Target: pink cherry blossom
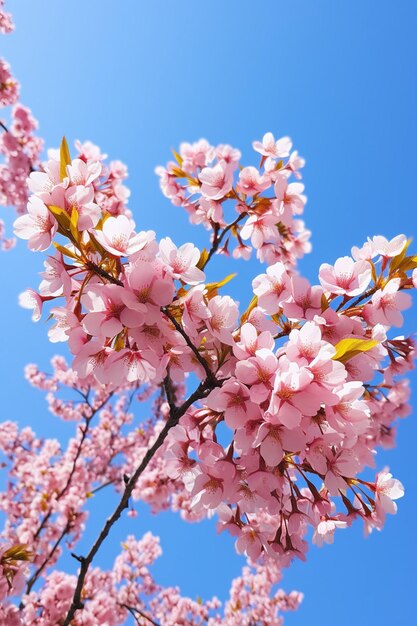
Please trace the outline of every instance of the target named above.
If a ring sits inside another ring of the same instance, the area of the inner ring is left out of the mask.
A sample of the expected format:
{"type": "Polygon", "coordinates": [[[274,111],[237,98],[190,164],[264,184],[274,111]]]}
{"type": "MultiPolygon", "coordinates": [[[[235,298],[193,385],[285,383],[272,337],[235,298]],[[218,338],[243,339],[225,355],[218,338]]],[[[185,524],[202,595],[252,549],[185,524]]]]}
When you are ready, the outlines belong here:
{"type": "Polygon", "coordinates": [[[231,166],[224,162],[220,162],[213,167],[207,167],[203,168],[198,177],[202,184],[200,190],[203,196],[212,200],[217,200],[226,196],[231,191],[233,184],[233,170],[231,166]]]}
{"type": "Polygon", "coordinates": [[[302,214],[307,200],[306,196],[303,195],[304,185],[300,183],[288,183],[287,177],[284,172],[283,174],[277,176],[274,186],[274,190],[277,200],[283,204],[284,210],[287,209],[293,214],[302,214]]]}
{"type": "Polygon", "coordinates": [[[209,301],[208,306],[209,316],[206,322],[208,329],[213,336],[222,342],[228,345],[233,345],[234,341],[232,336],[232,332],[235,328],[238,316],[238,309],[236,303],[228,296],[216,296],[209,301]]]}
{"type": "Polygon", "coordinates": [[[220,504],[233,481],[235,474],[235,469],[233,463],[220,459],[214,462],[207,471],[207,473],[203,471],[196,477],[191,494],[193,498],[192,505],[197,506],[203,506],[207,508],[215,508],[220,504]]]}
{"type": "Polygon", "coordinates": [[[55,257],[48,257],[44,262],[45,271],[41,273],[43,279],[39,286],[39,293],[43,296],[57,296],[62,295],[69,296],[71,291],[72,280],[65,267],[62,254],[58,252],[55,257]]]}
{"type": "Polygon", "coordinates": [[[274,384],[275,373],[277,369],[278,360],[273,352],[264,348],[257,350],[255,356],[237,363],[236,368],[236,376],[239,381],[250,386],[250,396],[253,402],[260,403],[266,400],[270,394],[274,384]]]}
{"type": "Polygon", "coordinates": [[[134,227],[132,221],[125,215],[119,215],[116,217],[110,217],[105,220],[101,230],[94,230],[94,235],[101,245],[112,254],[119,257],[126,256],[133,254],[144,248],[146,244],[153,240],[155,235],[153,231],[134,233],[134,227]]]}
{"type": "Polygon", "coordinates": [[[362,248],[355,246],[351,247],[351,252],[352,256],[355,261],[366,260],[370,260],[376,256],[377,256],[377,251],[376,253],[375,247],[372,240],[371,241],[368,236],[368,240],[363,244],[362,248]]]}
{"type": "Polygon", "coordinates": [[[321,300],[323,293],[321,286],[310,286],[309,280],[295,275],[291,280],[291,297],[286,300],[283,304],[284,313],[288,318],[295,319],[302,319],[311,320],[316,315],[321,313],[321,300]]]}
{"type": "Polygon", "coordinates": [[[75,208],[79,214],[78,221],[78,226],[80,230],[87,230],[96,226],[99,220],[101,211],[99,206],[94,201],[94,189],[90,186],[77,185],[69,187],[65,193],[65,200],[70,212],[75,208]]]}
{"type": "Polygon", "coordinates": [[[169,237],[161,240],[159,245],[160,257],[169,273],[175,278],[181,280],[186,283],[193,285],[203,281],[206,275],[196,266],[200,258],[200,251],[192,243],[184,244],[178,248],[169,237]]]}
{"type": "Polygon", "coordinates": [[[56,186],[61,184],[59,161],[51,158],[47,163],[43,165],[43,171],[37,171],[31,172],[27,182],[28,186],[32,193],[40,196],[46,202],[48,202],[50,198],[50,194],[56,186]]]}
{"type": "Polygon", "coordinates": [[[145,351],[136,351],[124,349],[119,352],[112,352],[107,360],[105,364],[105,373],[104,380],[116,384],[120,384],[126,379],[129,383],[136,382],[146,382],[156,377],[156,369],[159,363],[157,355],[153,352],[149,350],[145,351]]]}
{"type": "Polygon", "coordinates": [[[258,417],[256,405],[251,402],[249,391],[246,386],[235,380],[230,380],[220,389],[213,390],[206,400],[207,406],[213,410],[224,413],[225,422],[230,428],[234,429],[242,427],[248,420],[258,417]]]}
{"type": "Polygon", "coordinates": [[[397,510],[397,504],[392,501],[401,498],[404,494],[404,488],[402,484],[398,479],[394,479],[391,473],[389,473],[388,468],[386,468],[377,474],[375,485],[375,491],[377,508],[384,513],[396,514],[397,510]]]}
{"type": "Polygon", "coordinates": [[[235,345],[233,345],[233,352],[237,358],[242,360],[256,355],[257,350],[264,349],[272,350],[274,347],[274,340],[271,332],[267,330],[259,332],[253,324],[248,322],[241,326],[240,333],[240,341],[236,341],[235,345]]]}
{"type": "Polygon", "coordinates": [[[372,238],[372,242],[375,253],[381,255],[385,257],[390,258],[394,257],[400,254],[403,250],[407,242],[407,237],[403,234],[401,234],[388,241],[384,236],[375,236],[372,238]]]}
{"type": "Polygon", "coordinates": [[[282,304],[290,295],[290,278],[283,263],[278,262],[268,267],[266,274],[260,275],[252,281],[253,292],[258,296],[258,303],[259,307],[269,314],[273,314],[277,313],[282,304]]]}
{"type": "Polygon", "coordinates": [[[313,379],[313,375],[308,369],[293,362],[289,362],[285,357],[281,357],[279,361],[279,368],[275,380],[274,387],[268,410],[271,422],[285,425],[289,429],[293,428],[299,425],[303,414],[312,416],[315,415],[320,406],[321,402],[319,394],[313,387],[310,390],[309,386],[313,379]]]}
{"type": "Polygon", "coordinates": [[[332,544],[334,540],[334,533],[337,528],[347,528],[348,525],[346,521],[338,519],[324,517],[318,524],[312,539],[313,543],[314,543],[320,547],[325,543],[332,544]]]}
{"type": "Polygon", "coordinates": [[[266,176],[262,176],[256,168],[250,166],[241,170],[239,174],[239,181],[237,185],[237,189],[239,192],[249,196],[253,196],[267,189],[270,185],[270,181],[266,176]]]}
{"type": "Polygon", "coordinates": [[[261,215],[255,214],[251,215],[246,221],[241,231],[241,235],[242,239],[246,240],[250,238],[252,244],[255,249],[259,249],[270,240],[276,241],[279,240],[279,233],[276,225],[277,223],[277,218],[272,212],[266,212],[261,215]]]}
{"type": "Polygon", "coordinates": [[[342,449],[336,452],[331,449],[326,450],[327,462],[327,471],[324,479],[325,485],[332,495],[339,495],[340,490],[345,490],[347,485],[345,477],[350,477],[356,475],[360,468],[360,462],[355,452],[351,449],[342,449]]]}
{"type": "Polygon", "coordinates": [[[32,196],[29,201],[27,207],[27,214],[21,216],[16,219],[14,223],[14,231],[16,235],[23,239],[27,239],[29,249],[36,251],[44,251],[49,247],[58,227],[56,220],[40,198],[32,196]]]}
{"type": "Polygon", "coordinates": [[[364,390],[362,383],[359,381],[351,381],[343,384],[341,388],[335,391],[339,399],[339,401],[327,409],[327,418],[330,425],[337,431],[344,430],[351,435],[358,435],[364,433],[369,425],[369,410],[366,402],[361,400],[364,390]]]}
{"type": "Polygon", "coordinates": [[[43,298],[38,293],[31,289],[27,289],[19,295],[19,305],[24,308],[28,309],[33,310],[32,317],[32,321],[39,321],[41,317],[42,313],[43,303],[43,298]]]}
{"type": "Polygon", "coordinates": [[[101,174],[102,170],[102,166],[100,162],[96,160],[92,160],[87,163],[81,159],[76,158],[67,166],[67,170],[71,185],[81,185],[87,187],[93,183],[101,174]]]}
{"type": "MultiPolygon", "coordinates": [[[[143,305],[149,309],[149,305],[158,307],[166,305],[172,301],[174,290],[172,279],[170,276],[163,276],[160,267],[159,269],[153,264],[147,261],[137,261],[127,275],[127,282],[130,289],[123,291],[122,298],[127,308],[134,312],[135,311],[142,313],[146,310],[143,305]]],[[[127,317],[128,313],[125,311],[123,323],[129,326],[136,326],[136,320],[132,319],[133,314],[127,317]]]]}
{"type": "Polygon", "coordinates": [[[15,80],[10,71],[10,66],[7,62],[0,58],[0,105],[4,107],[12,105],[16,103],[19,97],[19,83],[15,80]]]}
{"type": "Polygon", "coordinates": [[[179,152],[183,160],[182,166],[185,172],[192,173],[198,168],[203,168],[214,160],[214,148],[205,139],[201,139],[197,142],[191,144],[184,142],[180,145],[179,152]]]}
{"type": "MultiPolygon", "coordinates": [[[[82,321],[82,325],[86,332],[92,336],[113,337],[123,330],[124,327],[121,321],[121,317],[126,308],[122,295],[124,292],[123,288],[116,285],[107,285],[101,288],[97,286],[89,288],[83,295],[82,301],[84,305],[89,312],[85,315],[82,321]]],[[[141,317],[137,310],[138,324],[143,323],[144,316],[141,317]]],[[[143,310],[145,313],[145,306],[143,310]]]]}
{"type": "Polygon", "coordinates": [[[338,295],[356,296],[364,292],[370,283],[372,278],[372,272],[370,264],[366,261],[359,261],[355,262],[351,257],[346,256],[338,259],[334,266],[325,263],[320,266],[319,274],[320,282],[324,289],[338,295]]]}
{"type": "Polygon", "coordinates": [[[254,150],[267,157],[278,158],[282,158],[288,156],[291,149],[292,145],[291,139],[288,137],[284,137],[276,141],[272,133],[268,131],[263,137],[262,142],[256,141],[253,142],[253,146],[254,150]]]}
{"type": "Polygon", "coordinates": [[[221,144],[216,147],[215,152],[216,150],[216,156],[219,161],[223,161],[236,167],[241,159],[241,152],[237,149],[227,144],[221,144]]]}
{"type": "Polygon", "coordinates": [[[401,282],[398,277],[389,281],[383,288],[378,290],[373,294],[371,302],[364,307],[363,314],[366,320],[373,324],[379,323],[388,326],[394,326],[398,327],[402,325],[403,321],[403,317],[401,311],[409,308],[412,303],[411,295],[399,291],[401,282]]]}
{"type": "Polygon", "coordinates": [[[55,322],[54,326],[50,327],[48,334],[49,340],[53,343],[67,341],[71,330],[79,327],[79,321],[77,316],[73,312],[69,311],[64,307],[53,307],[51,310],[51,314],[55,322]]]}
{"type": "Polygon", "coordinates": [[[11,14],[7,12],[3,11],[4,1],[5,0],[1,0],[0,5],[0,33],[5,34],[11,33],[14,29],[14,25],[11,14]]]}

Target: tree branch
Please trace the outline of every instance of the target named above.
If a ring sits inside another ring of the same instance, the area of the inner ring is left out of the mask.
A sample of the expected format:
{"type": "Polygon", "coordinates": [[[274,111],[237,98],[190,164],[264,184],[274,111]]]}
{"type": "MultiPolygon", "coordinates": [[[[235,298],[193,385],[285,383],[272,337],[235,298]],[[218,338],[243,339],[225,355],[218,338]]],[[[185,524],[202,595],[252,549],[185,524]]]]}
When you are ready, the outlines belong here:
{"type": "Polygon", "coordinates": [[[374,285],[373,287],[369,289],[356,299],[354,302],[350,303],[348,308],[350,309],[354,308],[361,302],[365,299],[371,296],[377,291],[379,287],[378,285],[374,285]]]}
{"type": "Polygon", "coordinates": [[[211,370],[206,360],[202,356],[190,339],[181,326],[170,312],[167,307],[161,307],[161,311],[168,317],[175,327],[185,340],[188,346],[192,351],[196,357],[198,361],[204,369],[206,374],[207,380],[214,381],[215,379],[215,375],[211,370]]]}
{"type": "Polygon", "coordinates": [[[153,445],[148,449],[141,462],[133,474],[126,483],[125,489],[117,507],[111,515],[106,521],[102,529],[86,557],[81,556],[77,557],[81,564],[77,582],[72,602],[62,626],[70,626],[72,620],[77,610],[82,609],[83,605],[81,599],[82,591],[86,576],[92,561],[114,525],[121,516],[124,510],[128,507],[130,498],[139,478],[146,468],[155,454],[163,444],[171,428],[177,425],[180,419],[192,404],[208,395],[213,388],[217,386],[221,382],[214,379],[214,375],[210,371],[210,379],[207,377],[181,406],[171,410],[169,418],[153,445]]]}
{"type": "Polygon", "coordinates": [[[85,264],[86,268],[87,268],[96,273],[110,282],[116,285],[124,287],[124,286],[123,282],[118,279],[113,277],[113,276],[91,261],[87,261],[85,264]]]}
{"type": "MultiPolygon", "coordinates": [[[[68,521],[49,553],[42,563],[27,582],[26,590],[25,595],[29,594],[35,583],[42,572],[52,557],[55,553],[61,542],[65,536],[71,529],[71,523],[72,522],[68,521]]],[[[19,605],[19,609],[23,609],[24,605],[23,600],[19,605]]]]}
{"type": "Polygon", "coordinates": [[[243,212],[231,223],[226,226],[222,231],[218,237],[215,231],[215,237],[207,258],[204,264],[201,269],[204,269],[210,260],[212,256],[216,253],[222,241],[227,233],[235,226],[247,216],[247,212],[243,212]]]}
{"type": "Polygon", "coordinates": [[[141,624],[136,614],[140,615],[142,617],[148,621],[148,622],[154,626],[160,626],[160,624],[154,620],[148,615],[144,612],[139,609],[130,606],[124,603],[121,603],[120,606],[121,606],[130,612],[133,617],[138,625],[141,626],[141,624]]]}
{"type": "MultiPolygon", "coordinates": [[[[93,409],[85,396],[85,400],[88,405],[93,411],[90,416],[84,416],[85,421],[85,425],[82,431],[82,435],[77,447],[76,453],[73,459],[72,466],[65,485],[56,496],[56,501],[60,500],[69,488],[76,470],[77,462],[81,454],[83,445],[88,433],[90,423],[93,418],[103,407],[113,395],[112,391],[100,404],[97,408],[93,409]]],[[[65,536],[71,529],[71,524],[69,520],[61,534],[46,558],[30,578],[27,583],[25,594],[29,594],[35,583],[46,566],[49,560],[54,554],[60,543],[65,536]]],[[[45,527],[52,514],[52,508],[46,514],[34,535],[34,541],[38,538],[40,534],[45,527]]],[[[21,601],[20,608],[24,607],[21,601]]]]}

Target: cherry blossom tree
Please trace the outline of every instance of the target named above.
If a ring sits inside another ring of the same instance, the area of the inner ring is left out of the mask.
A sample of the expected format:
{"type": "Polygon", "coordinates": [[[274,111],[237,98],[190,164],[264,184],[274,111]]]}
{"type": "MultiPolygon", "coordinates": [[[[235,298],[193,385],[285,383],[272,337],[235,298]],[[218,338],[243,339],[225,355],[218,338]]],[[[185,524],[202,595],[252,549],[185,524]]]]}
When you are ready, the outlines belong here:
{"type": "MultiPolygon", "coordinates": [[[[32,311],[34,321],[49,315],[49,341],[67,343],[72,358],[54,357],[50,375],[29,364],[25,375],[30,384],[45,392],[51,414],[74,425],[73,435],[65,445],[55,439],[39,439],[33,431],[10,422],[2,422],[0,442],[7,482],[0,501],[6,520],[0,538],[0,623],[10,625],[114,625],[128,623],[162,625],[282,625],[282,611],[297,609],[302,593],[286,593],[277,587],[284,569],[296,558],[305,560],[310,538],[318,546],[333,542],[334,533],[362,519],[367,533],[382,528],[387,514],[393,514],[404,489],[387,468],[376,467],[374,480],[363,479],[365,468],[375,468],[375,449],[395,445],[395,420],[409,414],[409,388],[403,376],[411,368],[415,349],[411,338],[396,334],[411,303],[410,289],[417,288],[417,257],[409,252],[409,240],[402,234],[389,241],[380,234],[321,265],[317,284],[311,284],[297,269],[297,261],[310,251],[309,234],[302,219],[306,199],[300,174],[304,164],[288,137],[277,139],[269,132],[253,144],[256,165],[244,165],[239,149],[207,142],[183,143],[166,166],[157,168],[162,194],[207,231],[207,247],[201,250],[192,243],[177,244],[168,237],[158,240],[154,231],[138,231],[128,205],[127,168],[118,161],[108,161],[95,144],[77,142],[70,151],[66,138],[42,160],[43,141],[34,135],[37,125],[30,111],[19,103],[19,87],[6,61],[0,61],[0,104],[12,107],[10,124],[1,122],[0,203],[17,209],[14,232],[32,251],[41,253],[44,265],[40,285],[21,294],[20,305],[32,311]],[[134,501],[145,501],[155,513],[171,508],[188,523],[216,515],[219,530],[233,534],[237,551],[248,559],[241,576],[232,581],[229,600],[223,604],[216,598],[196,601],[182,596],[177,588],[162,588],[152,575],[152,564],[161,554],[160,540],[149,532],[142,537],[128,535],[110,571],[96,566],[96,556],[112,538],[113,527],[124,514],[135,517],[134,501]],[[242,263],[253,254],[260,263],[258,271],[248,282],[249,297],[238,304],[227,292],[231,272],[207,282],[207,269],[214,254],[242,263]],[[94,517],[90,503],[101,489],[115,490],[119,501],[104,523],[94,517]],[[87,552],[81,555],[77,545],[88,525],[96,536],[87,552]],[[131,409],[134,402],[150,412],[139,424],[131,409]],[[60,557],[68,551],[74,557],[71,571],[63,571],[60,557]]],[[[14,26],[0,1],[0,30],[8,33],[14,26]]],[[[2,233],[2,248],[9,249],[15,241],[2,233]]]]}

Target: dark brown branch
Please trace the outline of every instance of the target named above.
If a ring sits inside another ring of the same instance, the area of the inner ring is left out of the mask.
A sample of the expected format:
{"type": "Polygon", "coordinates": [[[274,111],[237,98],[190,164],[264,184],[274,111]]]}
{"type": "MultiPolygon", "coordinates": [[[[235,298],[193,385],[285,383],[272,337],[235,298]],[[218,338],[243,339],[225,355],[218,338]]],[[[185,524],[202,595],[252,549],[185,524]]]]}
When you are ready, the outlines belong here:
{"type": "MultiPolygon", "coordinates": [[[[85,427],[81,430],[82,435],[77,447],[76,453],[73,460],[71,469],[67,479],[66,483],[56,497],[57,501],[61,499],[71,485],[72,479],[75,473],[77,462],[81,454],[82,448],[88,432],[90,423],[93,418],[103,407],[113,395],[112,391],[100,404],[96,409],[93,409],[84,395],[86,402],[93,412],[89,417],[84,416],[85,422],[85,427]]],[[[29,594],[33,586],[46,566],[49,560],[53,555],[64,537],[71,530],[71,523],[68,522],[62,532],[52,549],[41,565],[28,580],[25,593],[29,594]]],[[[34,540],[37,539],[49,520],[52,514],[52,509],[50,509],[43,519],[34,536],[34,540]]],[[[21,603],[19,608],[23,608],[23,603],[21,603]]]]}
{"type": "Polygon", "coordinates": [[[375,284],[373,287],[369,289],[355,300],[354,302],[349,304],[349,309],[354,308],[361,302],[365,299],[371,296],[376,292],[379,287],[375,284]]]}
{"type": "MultiPolygon", "coordinates": [[[[85,426],[81,431],[82,435],[77,447],[76,453],[73,460],[72,466],[65,485],[57,495],[55,499],[58,500],[64,495],[71,485],[72,479],[76,469],[76,465],[81,453],[84,442],[88,433],[90,423],[93,418],[105,405],[114,393],[112,391],[97,408],[93,409],[83,393],[82,395],[86,400],[86,402],[93,412],[89,417],[84,416],[85,422],[85,426]]],[[[50,509],[43,519],[34,536],[34,540],[37,539],[40,533],[49,519],[52,513],[50,509]]]]}
{"type": "Polygon", "coordinates": [[[85,557],[77,557],[80,561],[81,565],[72,602],[62,626],[70,626],[72,620],[77,610],[83,608],[83,604],[81,600],[82,591],[87,573],[94,558],[114,525],[121,516],[123,512],[129,505],[129,500],[139,478],[146,468],[155,454],[163,444],[170,429],[177,425],[180,419],[192,404],[208,395],[213,388],[220,383],[214,379],[210,371],[211,376],[201,383],[198,387],[180,407],[176,408],[170,412],[170,416],[155,442],[146,452],[141,462],[127,483],[119,503],[114,511],[106,521],[102,529],[90,550],[85,557]]]}
{"type": "Polygon", "coordinates": [[[113,484],[116,482],[114,479],[111,479],[91,490],[90,494],[93,495],[95,494],[104,488],[113,484]]]}
{"type": "Polygon", "coordinates": [[[170,320],[172,322],[176,329],[182,336],[185,340],[188,346],[192,351],[196,357],[198,361],[204,369],[206,374],[207,380],[214,381],[215,379],[215,375],[211,370],[206,360],[202,356],[199,351],[192,342],[181,326],[177,321],[174,316],[170,313],[167,307],[162,307],[161,310],[170,320]]]}
{"type": "Polygon", "coordinates": [[[85,266],[89,269],[107,280],[113,284],[120,286],[124,286],[123,282],[118,279],[113,277],[113,276],[91,261],[86,261],[85,266]]]}
{"type": "Polygon", "coordinates": [[[172,388],[172,381],[170,377],[169,372],[164,379],[163,384],[167,401],[171,411],[175,410],[175,394],[172,388]]]}
{"type": "MultiPolygon", "coordinates": [[[[35,583],[42,572],[48,563],[55,553],[61,542],[65,536],[71,529],[71,523],[69,520],[56,541],[47,556],[31,577],[27,583],[26,591],[26,595],[29,594],[35,583]]],[[[23,609],[25,603],[21,602],[18,609],[23,609]]]]}
{"type": "Polygon", "coordinates": [[[121,606],[130,612],[133,617],[138,625],[141,626],[141,624],[136,614],[137,614],[145,619],[151,624],[154,626],[160,626],[160,624],[154,620],[148,615],[144,612],[139,609],[135,608],[121,602],[120,606],[121,606]]]}
{"type": "Polygon", "coordinates": [[[247,212],[243,212],[231,223],[226,226],[221,232],[218,237],[216,230],[213,242],[207,258],[201,269],[204,269],[210,260],[212,256],[216,253],[222,241],[227,233],[235,226],[247,216],[247,212]]]}

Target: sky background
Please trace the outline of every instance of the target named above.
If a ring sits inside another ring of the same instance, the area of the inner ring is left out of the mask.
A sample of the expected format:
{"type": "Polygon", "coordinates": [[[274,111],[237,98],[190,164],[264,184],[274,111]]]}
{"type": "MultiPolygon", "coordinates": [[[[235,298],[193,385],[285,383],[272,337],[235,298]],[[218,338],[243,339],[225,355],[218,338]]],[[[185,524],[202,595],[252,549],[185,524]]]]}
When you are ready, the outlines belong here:
{"type": "MultiPolygon", "coordinates": [[[[159,237],[170,236],[179,244],[193,240],[202,248],[206,243],[206,231],[189,225],[185,212],[172,206],[160,193],[154,167],[170,159],[170,148],[204,137],[213,143],[229,143],[241,149],[245,165],[258,163],[250,144],[269,130],[277,136],[291,135],[295,148],[308,160],[303,174],[308,201],[304,219],[312,232],[313,252],[300,263],[300,270],[314,281],[321,261],[331,263],[373,234],[417,236],[416,186],[417,4],[411,0],[398,2],[359,0],[349,2],[326,0],[196,2],[81,0],[66,2],[10,0],[6,6],[15,15],[16,33],[0,40],[0,51],[22,83],[22,101],[33,109],[48,147],[57,147],[64,132],[70,142],[90,139],[112,158],[124,161],[130,169],[131,207],[139,229],[155,229],[159,237]]],[[[299,611],[286,617],[287,626],[319,624],[331,617],[340,626],[370,624],[407,626],[415,613],[417,488],[415,467],[417,427],[414,417],[400,423],[397,450],[377,453],[378,468],[388,465],[407,487],[396,517],[389,518],[384,531],[364,540],[361,524],[336,535],[334,547],[311,548],[307,563],[295,563],[284,575],[282,587],[304,591],[306,597],[299,611]]],[[[63,436],[70,431],[48,413],[41,393],[31,389],[23,379],[23,365],[35,361],[47,370],[50,357],[63,347],[49,344],[44,320],[35,327],[28,311],[17,308],[17,295],[28,286],[36,287],[43,257],[28,253],[21,241],[16,250],[0,256],[2,350],[0,388],[2,417],[31,425],[41,436],[63,436]]],[[[189,526],[171,513],[153,517],[142,507],[138,518],[120,524],[97,563],[109,568],[123,538],[129,533],[141,535],[149,529],[160,535],[164,554],[153,569],[159,583],[180,586],[184,595],[226,598],[231,579],[239,573],[243,560],[234,554],[233,541],[228,535],[217,536],[212,522],[189,526]]],[[[237,268],[239,275],[231,289],[243,299],[256,268],[255,264],[215,262],[220,277],[237,268]]],[[[94,514],[104,519],[112,507],[107,494],[97,498],[94,514]]],[[[406,330],[416,329],[416,308],[407,315],[406,330]]]]}

